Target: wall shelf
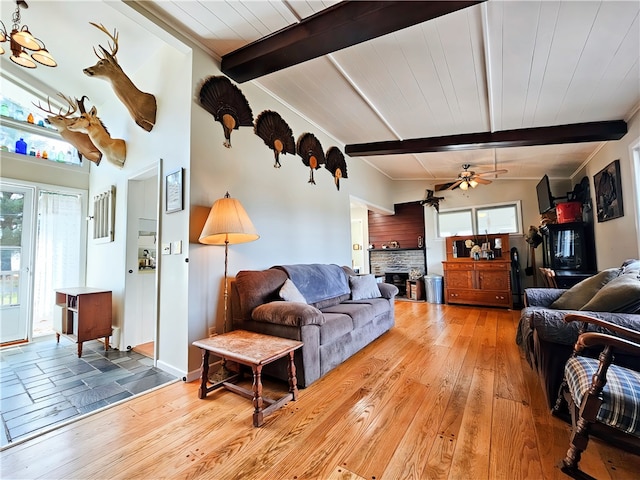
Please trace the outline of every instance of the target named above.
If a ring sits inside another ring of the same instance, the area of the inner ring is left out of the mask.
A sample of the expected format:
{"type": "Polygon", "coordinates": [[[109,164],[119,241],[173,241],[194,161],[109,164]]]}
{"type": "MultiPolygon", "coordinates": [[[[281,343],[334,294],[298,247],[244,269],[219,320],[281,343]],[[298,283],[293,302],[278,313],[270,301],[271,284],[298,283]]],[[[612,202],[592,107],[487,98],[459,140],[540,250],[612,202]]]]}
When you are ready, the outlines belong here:
{"type": "Polygon", "coordinates": [[[40,126],[38,125],[23,121],[16,120],[10,117],[0,116],[0,124],[3,126],[13,128],[25,132],[57,140],[63,140],[57,130],[40,126]]]}

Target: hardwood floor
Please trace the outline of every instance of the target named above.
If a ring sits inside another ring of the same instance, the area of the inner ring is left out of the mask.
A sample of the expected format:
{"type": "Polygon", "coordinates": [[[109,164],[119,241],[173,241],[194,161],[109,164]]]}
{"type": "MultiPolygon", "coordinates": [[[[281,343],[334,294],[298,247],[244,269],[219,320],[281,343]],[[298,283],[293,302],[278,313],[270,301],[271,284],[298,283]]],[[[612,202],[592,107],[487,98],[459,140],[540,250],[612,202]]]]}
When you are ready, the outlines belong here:
{"type": "MultiPolygon", "coordinates": [[[[568,446],[569,426],[548,414],[537,378],[521,355],[514,339],[519,312],[410,302],[396,302],[396,327],[307,389],[300,390],[299,398],[269,417],[262,428],[252,428],[252,402],[229,391],[214,392],[202,401],[197,398],[198,382],[173,384],[2,452],[0,476],[4,478],[92,478],[335,479],[418,479],[435,478],[468,479],[568,478],[557,467],[568,446]]],[[[582,469],[597,479],[638,479],[640,457],[592,440],[581,462],[582,469]]],[[[265,393],[287,391],[285,383],[265,383],[265,393]]]]}

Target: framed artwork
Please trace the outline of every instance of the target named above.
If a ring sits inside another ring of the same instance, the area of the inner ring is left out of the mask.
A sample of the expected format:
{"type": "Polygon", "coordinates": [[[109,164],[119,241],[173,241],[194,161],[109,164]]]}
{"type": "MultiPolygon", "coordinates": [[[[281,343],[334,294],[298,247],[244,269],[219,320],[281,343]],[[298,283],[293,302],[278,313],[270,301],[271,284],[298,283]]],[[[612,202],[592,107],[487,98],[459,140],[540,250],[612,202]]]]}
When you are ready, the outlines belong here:
{"type": "Polygon", "coordinates": [[[165,213],[171,213],[183,210],[183,169],[182,168],[167,174],[165,178],[165,190],[166,200],[165,213]]]}
{"type": "Polygon", "coordinates": [[[594,176],[594,181],[596,204],[598,222],[602,222],[624,216],[620,171],[620,161],[616,159],[594,176]]]}

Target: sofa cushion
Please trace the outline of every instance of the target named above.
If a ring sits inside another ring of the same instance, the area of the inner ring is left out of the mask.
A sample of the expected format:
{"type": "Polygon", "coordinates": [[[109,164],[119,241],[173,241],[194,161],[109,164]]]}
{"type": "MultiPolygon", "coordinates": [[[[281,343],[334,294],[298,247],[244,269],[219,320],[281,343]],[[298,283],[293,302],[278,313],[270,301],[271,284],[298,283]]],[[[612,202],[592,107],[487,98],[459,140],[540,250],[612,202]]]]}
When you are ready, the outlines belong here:
{"type": "Polygon", "coordinates": [[[371,305],[364,303],[342,303],[322,310],[323,314],[330,313],[338,313],[350,316],[352,320],[354,329],[360,328],[373,320],[375,316],[375,310],[371,305]]]}
{"type": "Polygon", "coordinates": [[[319,310],[312,306],[302,303],[282,301],[275,301],[258,306],[254,309],[251,316],[252,320],[276,324],[300,327],[307,325],[321,325],[325,322],[325,318],[319,310]]]}
{"type": "Polygon", "coordinates": [[[236,276],[236,285],[239,299],[241,318],[246,319],[250,319],[253,310],[258,306],[279,299],[278,293],[287,278],[286,274],[279,270],[270,269],[262,271],[240,271],[236,276]]]}
{"type": "Polygon", "coordinates": [[[605,285],[620,274],[620,268],[612,268],[601,271],[597,274],[578,283],[566,291],[555,301],[551,304],[549,308],[563,310],[579,310],[605,285]]]}
{"type": "Polygon", "coordinates": [[[374,275],[368,274],[367,275],[353,276],[349,278],[349,284],[351,288],[351,296],[352,300],[357,300],[373,298],[378,298],[382,296],[374,275]]]}
{"type": "Polygon", "coordinates": [[[580,310],[607,312],[640,313],[640,277],[634,272],[629,272],[618,277],[612,280],[600,289],[580,310]]]}
{"type": "Polygon", "coordinates": [[[320,328],[320,345],[326,345],[331,343],[353,330],[353,323],[351,317],[345,314],[327,312],[324,315],[325,322],[320,328]]]}
{"type": "Polygon", "coordinates": [[[385,298],[373,298],[375,299],[352,300],[348,300],[342,303],[345,304],[365,304],[370,306],[373,310],[373,316],[376,317],[386,314],[390,310],[390,306],[389,301],[385,298]]]}
{"type": "Polygon", "coordinates": [[[283,285],[279,292],[280,297],[285,301],[304,303],[307,303],[304,297],[290,279],[287,279],[283,285]]]}

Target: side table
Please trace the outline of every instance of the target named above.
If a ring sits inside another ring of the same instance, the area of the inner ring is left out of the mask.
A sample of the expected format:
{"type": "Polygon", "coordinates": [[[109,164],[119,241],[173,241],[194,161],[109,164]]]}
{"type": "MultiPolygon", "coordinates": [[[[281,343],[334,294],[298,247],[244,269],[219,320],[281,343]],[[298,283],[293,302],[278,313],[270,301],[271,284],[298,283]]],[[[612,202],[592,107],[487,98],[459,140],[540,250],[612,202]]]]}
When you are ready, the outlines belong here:
{"type": "Polygon", "coordinates": [[[222,387],[253,400],[254,409],[253,420],[254,427],[260,427],[264,422],[264,418],[280,408],[291,400],[296,401],[298,391],[297,386],[296,371],[294,363],[294,351],[302,346],[303,342],[241,330],[237,330],[193,342],[194,346],[199,347],[202,351],[201,384],[197,394],[200,399],[204,399],[208,393],[222,387]],[[289,354],[288,372],[289,386],[289,393],[278,400],[263,397],[261,375],[263,366],[268,364],[289,354]],[[225,360],[231,360],[243,365],[251,367],[253,374],[253,387],[251,391],[234,384],[241,377],[241,373],[233,375],[225,380],[208,385],[209,359],[211,353],[225,360]],[[269,404],[265,409],[264,404],[269,404]]]}

